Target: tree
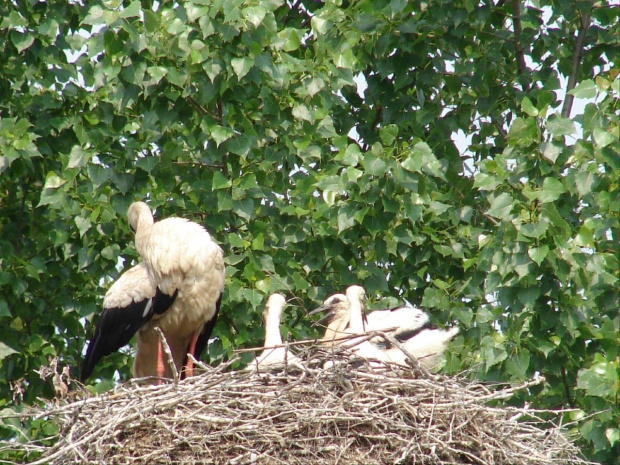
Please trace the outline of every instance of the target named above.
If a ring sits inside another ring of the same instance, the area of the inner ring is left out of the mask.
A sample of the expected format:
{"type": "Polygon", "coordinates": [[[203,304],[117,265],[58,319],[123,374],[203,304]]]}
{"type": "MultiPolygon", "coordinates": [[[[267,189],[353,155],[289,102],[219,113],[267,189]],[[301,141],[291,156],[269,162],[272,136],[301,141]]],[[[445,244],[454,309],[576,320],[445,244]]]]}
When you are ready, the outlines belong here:
{"type": "MultiPolygon", "coordinates": [[[[54,359],[61,366],[78,367],[91,320],[109,283],[137,258],[125,217],[127,206],[135,199],[148,199],[160,218],[178,214],[203,223],[227,251],[227,290],[209,357],[212,364],[230,356],[232,349],[261,344],[260,311],[268,293],[281,290],[300,299],[286,321],[293,339],[314,334],[304,313],[328,293],[361,282],[373,299],[392,303],[401,297],[430,308],[436,324],[453,321],[463,329],[446,361],[446,372],[472,368],[476,378],[512,382],[543,373],[547,380],[543,388],[511,401],[546,408],[570,407],[585,451],[590,458],[611,464],[620,453],[618,272],[620,189],[619,185],[617,9],[603,2],[539,1],[532,2],[404,1],[319,2],[303,0],[77,2],[10,2],[0,8],[0,242],[0,406],[5,413],[53,396],[53,385],[39,374],[54,359]],[[467,151],[459,150],[454,141],[459,131],[472,137],[467,151]],[[574,98],[588,100],[582,110],[574,111],[574,98]]],[[[131,353],[123,350],[98,366],[99,390],[110,386],[115,372],[128,377],[131,353]]],[[[43,437],[55,428],[42,420],[22,423],[12,419],[1,426],[4,437],[43,437]]]]}

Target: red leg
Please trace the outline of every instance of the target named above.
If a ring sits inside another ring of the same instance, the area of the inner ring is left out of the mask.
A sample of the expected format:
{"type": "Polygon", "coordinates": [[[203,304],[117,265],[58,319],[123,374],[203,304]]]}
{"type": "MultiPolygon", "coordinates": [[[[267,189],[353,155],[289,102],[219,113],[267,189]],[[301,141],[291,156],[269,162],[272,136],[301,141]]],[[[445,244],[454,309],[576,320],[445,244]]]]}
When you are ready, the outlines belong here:
{"type": "MultiPolygon", "coordinates": [[[[163,378],[165,375],[165,370],[164,357],[163,348],[161,340],[158,343],[158,353],[157,358],[156,373],[159,378],[163,378]]],[[[156,382],[159,384],[162,382],[161,379],[156,382]]]]}
{"type": "MultiPolygon", "coordinates": [[[[188,356],[187,361],[187,363],[185,369],[185,377],[193,376],[194,367],[192,359],[188,356]]],[[[188,353],[194,356],[196,347],[197,339],[197,337],[194,333],[191,337],[189,346],[188,353]]]]}

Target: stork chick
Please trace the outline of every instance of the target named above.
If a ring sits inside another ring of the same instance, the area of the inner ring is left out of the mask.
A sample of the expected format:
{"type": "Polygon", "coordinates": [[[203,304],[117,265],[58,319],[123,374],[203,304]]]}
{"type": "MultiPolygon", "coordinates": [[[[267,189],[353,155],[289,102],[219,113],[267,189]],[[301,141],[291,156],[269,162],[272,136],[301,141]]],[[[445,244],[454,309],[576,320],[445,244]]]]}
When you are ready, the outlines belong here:
{"type": "MultiPolygon", "coordinates": [[[[419,360],[422,365],[428,369],[436,367],[449,342],[458,332],[458,328],[443,330],[431,325],[427,314],[421,310],[411,306],[404,306],[372,312],[367,316],[372,323],[364,322],[363,303],[365,292],[363,288],[355,285],[346,289],[349,317],[350,321],[348,331],[354,334],[364,334],[370,331],[381,331],[392,330],[391,335],[402,344],[404,349],[419,360]]],[[[344,344],[351,349],[356,355],[371,360],[377,360],[407,366],[408,357],[402,350],[376,338],[359,343],[358,337],[351,343],[344,344]]],[[[346,304],[339,302],[342,311],[346,311],[346,304]]],[[[337,308],[332,304],[330,310],[334,312],[337,308]]],[[[316,310],[330,307],[325,305],[316,310]]]]}
{"type": "Polygon", "coordinates": [[[265,330],[265,334],[264,349],[261,353],[247,368],[254,371],[258,368],[273,368],[285,365],[299,365],[299,359],[289,351],[288,347],[284,347],[280,330],[281,316],[286,303],[285,297],[280,294],[276,293],[269,296],[263,312],[263,319],[265,330]]]}
{"type": "Polygon", "coordinates": [[[368,314],[364,314],[365,290],[360,286],[355,285],[347,287],[346,294],[351,306],[351,330],[357,333],[363,333],[369,331],[388,331],[400,341],[406,340],[409,336],[429,322],[429,317],[424,311],[409,304],[398,306],[391,308],[372,311],[368,314]]]}
{"type": "Polygon", "coordinates": [[[334,294],[326,299],[321,306],[310,312],[309,315],[312,315],[326,311],[329,311],[324,317],[319,320],[319,324],[328,322],[324,335],[321,340],[324,344],[331,345],[336,344],[335,340],[349,334],[345,330],[349,323],[350,317],[350,306],[347,297],[343,294],[334,294]]]}

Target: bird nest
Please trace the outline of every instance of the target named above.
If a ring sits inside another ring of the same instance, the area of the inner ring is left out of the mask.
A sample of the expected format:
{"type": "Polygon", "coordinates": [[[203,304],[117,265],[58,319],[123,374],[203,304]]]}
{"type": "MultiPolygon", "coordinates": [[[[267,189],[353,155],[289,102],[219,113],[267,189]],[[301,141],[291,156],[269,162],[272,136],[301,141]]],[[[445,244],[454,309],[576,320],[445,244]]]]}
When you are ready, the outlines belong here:
{"type": "Polygon", "coordinates": [[[17,445],[33,463],[57,464],[80,463],[120,464],[386,464],[583,464],[577,449],[560,427],[542,416],[559,419],[561,412],[536,411],[525,408],[497,407],[498,401],[510,398],[514,393],[544,382],[542,377],[517,386],[489,386],[456,377],[431,374],[413,360],[410,368],[353,361],[345,349],[328,349],[295,343],[303,361],[273,370],[230,371],[228,364],[217,367],[202,366],[203,373],[182,381],[150,386],[131,383],[119,387],[113,392],[93,397],[89,395],[35,412],[36,417],[51,419],[59,424],[60,431],[53,446],[46,447],[33,443],[17,445]],[[323,368],[326,360],[332,361],[330,368],[323,368]]]}

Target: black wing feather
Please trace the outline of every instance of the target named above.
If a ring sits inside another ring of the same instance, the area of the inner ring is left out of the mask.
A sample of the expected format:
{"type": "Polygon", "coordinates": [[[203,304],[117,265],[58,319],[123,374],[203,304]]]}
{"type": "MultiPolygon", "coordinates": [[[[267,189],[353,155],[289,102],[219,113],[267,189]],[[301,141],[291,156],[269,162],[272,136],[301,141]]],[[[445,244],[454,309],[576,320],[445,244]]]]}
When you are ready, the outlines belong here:
{"type": "Polygon", "coordinates": [[[136,332],[156,314],[162,314],[171,306],[179,291],[172,296],[162,293],[158,287],[155,296],[150,299],[144,299],[137,302],[132,301],[130,305],[126,307],[105,308],[95,327],[95,332],[88,346],[80,376],[82,383],[90,376],[95,366],[103,357],[116,351],[128,343],[136,332]]]}
{"type": "MultiPolygon", "coordinates": [[[[398,332],[393,335],[394,339],[400,343],[403,343],[421,333],[422,331],[427,330],[437,329],[438,327],[428,322],[422,326],[418,328],[414,329],[409,329],[398,332]]],[[[382,340],[378,341],[373,341],[374,344],[381,349],[388,350],[392,348],[393,344],[383,338],[382,340]]]]}
{"type": "Polygon", "coordinates": [[[427,321],[423,326],[415,329],[410,329],[399,332],[394,335],[394,338],[401,343],[406,341],[414,337],[420,333],[424,330],[428,330],[437,329],[438,327],[434,325],[427,321]]]}

